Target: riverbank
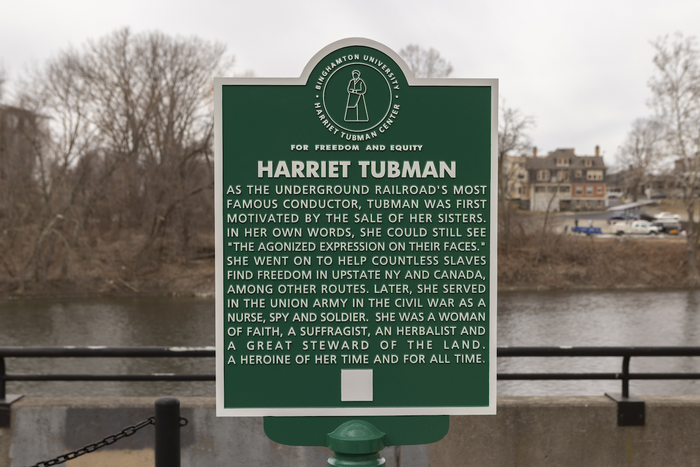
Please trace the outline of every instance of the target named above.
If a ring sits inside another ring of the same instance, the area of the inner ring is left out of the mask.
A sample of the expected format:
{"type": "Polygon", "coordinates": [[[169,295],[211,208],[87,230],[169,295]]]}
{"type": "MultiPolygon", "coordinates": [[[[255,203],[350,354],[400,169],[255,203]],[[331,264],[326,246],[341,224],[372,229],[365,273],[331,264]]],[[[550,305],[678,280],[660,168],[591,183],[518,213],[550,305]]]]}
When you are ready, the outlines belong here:
{"type": "Polygon", "coordinates": [[[157,252],[157,259],[149,258],[141,262],[138,253],[144,241],[143,236],[123,234],[115,238],[93,238],[70,256],[68,274],[63,278],[58,265],[50,265],[41,280],[25,280],[23,284],[15,277],[0,269],[0,299],[56,298],[111,296],[193,296],[212,297],[214,293],[215,276],[214,261],[214,232],[209,235],[198,235],[191,242],[188,254],[184,254],[177,244],[164,242],[157,252]]]}
{"type": "MultiPolygon", "coordinates": [[[[689,287],[685,238],[608,238],[584,237],[551,232],[545,235],[531,233],[513,237],[509,249],[501,243],[498,260],[498,291],[617,289],[677,289],[689,287]]],[[[74,258],[69,278],[49,278],[40,282],[26,281],[23,286],[14,278],[0,276],[0,299],[108,296],[189,296],[210,297],[214,295],[215,275],[212,239],[204,242],[199,257],[187,258],[172,256],[163,260],[156,268],[137,270],[130,268],[117,251],[126,252],[128,245],[109,245],[95,250],[90,254],[74,258]]]]}
{"type": "Polygon", "coordinates": [[[41,283],[27,282],[23,291],[19,289],[18,281],[6,280],[0,282],[0,299],[59,298],[113,296],[182,296],[213,297],[215,280],[214,269],[214,258],[184,262],[165,263],[156,271],[133,275],[120,272],[118,268],[111,273],[103,276],[84,275],[76,274],[67,279],[49,279],[41,283]]]}
{"type": "Polygon", "coordinates": [[[549,234],[539,238],[531,237],[512,245],[509,252],[501,251],[498,260],[498,277],[499,291],[532,290],[638,289],[681,289],[691,287],[689,276],[685,238],[661,238],[643,237],[603,238],[556,234],[549,234]]]}

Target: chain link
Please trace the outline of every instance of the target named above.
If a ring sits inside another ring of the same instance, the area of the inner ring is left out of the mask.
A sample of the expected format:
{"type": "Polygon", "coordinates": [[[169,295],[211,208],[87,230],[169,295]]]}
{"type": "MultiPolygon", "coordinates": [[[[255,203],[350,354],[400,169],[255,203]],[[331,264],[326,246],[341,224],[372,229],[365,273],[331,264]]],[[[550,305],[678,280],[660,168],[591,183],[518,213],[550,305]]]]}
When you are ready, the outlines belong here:
{"type": "MultiPolygon", "coordinates": [[[[121,432],[109,436],[98,442],[86,446],[78,450],[62,455],[50,460],[37,463],[30,467],[47,467],[57,465],[76,458],[85,454],[91,453],[103,447],[113,444],[123,438],[131,436],[141,429],[149,425],[155,425],[155,417],[149,417],[149,418],[135,425],[124,428],[121,432]]],[[[179,423],[182,428],[188,424],[188,420],[182,416],[179,423]]]]}

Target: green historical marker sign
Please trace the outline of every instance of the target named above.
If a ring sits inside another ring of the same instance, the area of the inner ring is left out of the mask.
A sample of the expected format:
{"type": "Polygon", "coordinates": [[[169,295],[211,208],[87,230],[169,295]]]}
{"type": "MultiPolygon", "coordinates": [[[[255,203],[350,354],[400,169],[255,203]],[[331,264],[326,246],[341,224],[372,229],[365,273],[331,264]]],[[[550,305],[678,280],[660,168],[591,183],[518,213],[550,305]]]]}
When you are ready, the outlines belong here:
{"type": "Polygon", "coordinates": [[[217,409],[221,416],[366,416],[494,414],[496,395],[496,220],[497,80],[416,79],[395,52],[367,39],[348,39],[331,45],[312,58],[299,79],[215,79],[216,131],[216,239],[217,409]]]}

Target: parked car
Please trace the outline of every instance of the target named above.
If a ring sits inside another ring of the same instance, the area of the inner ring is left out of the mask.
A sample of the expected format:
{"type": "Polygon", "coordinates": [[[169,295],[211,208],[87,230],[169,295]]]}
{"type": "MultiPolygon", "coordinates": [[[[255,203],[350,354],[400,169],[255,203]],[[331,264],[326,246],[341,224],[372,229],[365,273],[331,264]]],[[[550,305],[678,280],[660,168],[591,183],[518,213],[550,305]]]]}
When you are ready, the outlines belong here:
{"type": "Polygon", "coordinates": [[[676,221],[680,220],[680,215],[671,213],[669,212],[663,212],[653,216],[658,220],[664,220],[669,219],[676,220],[676,221]]]}
{"type": "Polygon", "coordinates": [[[613,233],[617,235],[630,234],[640,234],[655,235],[659,233],[659,226],[655,225],[648,221],[642,220],[637,220],[630,223],[623,222],[619,222],[613,225],[613,233]]]}
{"type": "Polygon", "coordinates": [[[639,219],[639,216],[630,214],[618,214],[616,215],[611,217],[607,219],[608,224],[614,224],[618,222],[630,221],[639,219]]]}
{"type": "Polygon", "coordinates": [[[651,223],[652,225],[657,226],[659,230],[659,233],[664,233],[672,235],[678,235],[682,230],[680,221],[671,219],[666,219],[664,220],[657,220],[651,223]]]}
{"type": "Polygon", "coordinates": [[[602,234],[602,229],[598,227],[572,227],[571,230],[572,233],[583,235],[587,235],[602,234]]]}

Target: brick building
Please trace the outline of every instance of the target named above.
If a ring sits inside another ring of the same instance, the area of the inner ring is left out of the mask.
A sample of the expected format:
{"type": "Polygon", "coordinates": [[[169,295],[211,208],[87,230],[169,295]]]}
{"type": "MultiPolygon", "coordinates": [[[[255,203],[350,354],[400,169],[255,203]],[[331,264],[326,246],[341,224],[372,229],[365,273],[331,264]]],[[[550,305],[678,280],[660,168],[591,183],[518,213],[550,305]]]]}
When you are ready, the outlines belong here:
{"type": "Polygon", "coordinates": [[[606,188],[605,179],[606,167],[597,145],[594,156],[580,156],[575,154],[574,149],[558,149],[542,157],[537,157],[537,149],[533,149],[533,155],[525,159],[525,168],[528,173],[528,183],[521,201],[521,207],[533,211],[566,211],[599,210],[605,207],[606,188]]]}

